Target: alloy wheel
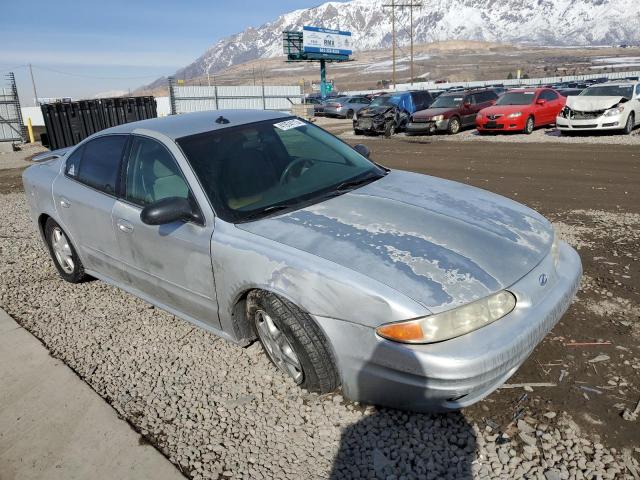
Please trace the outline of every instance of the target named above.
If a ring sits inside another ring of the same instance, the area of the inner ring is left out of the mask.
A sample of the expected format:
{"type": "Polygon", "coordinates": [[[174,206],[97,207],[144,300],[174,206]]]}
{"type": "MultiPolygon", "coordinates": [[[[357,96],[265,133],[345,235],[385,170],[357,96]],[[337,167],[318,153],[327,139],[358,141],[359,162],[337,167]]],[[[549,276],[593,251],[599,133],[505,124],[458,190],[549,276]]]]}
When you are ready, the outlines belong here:
{"type": "Polygon", "coordinates": [[[268,354],[275,365],[283,372],[288,375],[298,384],[302,383],[304,376],[301,364],[298,357],[289,341],[270,316],[264,310],[258,310],[255,315],[255,321],[258,335],[268,354]]]}
{"type": "Polygon", "coordinates": [[[65,273],[69,274],[73,273],[75,266],[73,255],[69,242],[64,232],[59,227],[55,227],[52,231],[51,238],[51,246],[58,264],[65,273]]]}

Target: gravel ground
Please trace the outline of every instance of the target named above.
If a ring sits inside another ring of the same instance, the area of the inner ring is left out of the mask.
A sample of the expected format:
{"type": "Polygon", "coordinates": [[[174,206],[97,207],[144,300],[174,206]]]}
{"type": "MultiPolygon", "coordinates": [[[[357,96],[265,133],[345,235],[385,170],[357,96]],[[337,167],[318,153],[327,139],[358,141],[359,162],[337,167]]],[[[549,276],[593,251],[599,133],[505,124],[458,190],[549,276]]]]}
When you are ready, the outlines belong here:
{"type": "Polygon", "coordinates": [[[74,286],[60,281],[28,217],[23,193],[0,195],[0,218],[10,219],[0,236],[0,305],[45,344],[52,354],[68,364],[154,445],[191,478],[335,478],[421,478],[538,478],[548,480],[575,478],[639,479],[640,467],[636,459],[640,449],[617,451],[587,437],[566,413],[547,410],[534,417],[513,404],[516,414],[508,424],[478,423],[464,414],[428,415],[365,407],[344,400],[340,394],[320,396],[301,391],[272,367],[257,343],[245,349],[227,343],[98,280],[74,286]]]}

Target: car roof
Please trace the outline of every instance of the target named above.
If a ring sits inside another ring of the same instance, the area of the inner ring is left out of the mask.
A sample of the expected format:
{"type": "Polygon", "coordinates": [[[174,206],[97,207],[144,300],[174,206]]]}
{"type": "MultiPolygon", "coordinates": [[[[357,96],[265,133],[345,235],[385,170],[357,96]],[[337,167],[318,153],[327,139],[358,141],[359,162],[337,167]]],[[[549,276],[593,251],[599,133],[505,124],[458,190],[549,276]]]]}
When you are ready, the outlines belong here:
{"type": "Polygon", "coordinates": [[[285,112],[262,110],[216,110],[167,116],[127,123],[106,129],[99,132],[100,135],[107,134],[115,134],[132,133],[137,130],[142,129],[158,132],[174,140],[183,137],[205,132],[219,130],[236,126],[267,120],[290,117],[289,113],[285,112]],[[222,116],[229,123],[216,123],[217,119],[222,116]]]}
{"type": "Polygon", "coordinates": [[[616,85],[625,85],[632,86],[639,82],[635,80],[621,79],[623,80],[614,80],[601,83],[592,86],[597,86],[616,85]]]}

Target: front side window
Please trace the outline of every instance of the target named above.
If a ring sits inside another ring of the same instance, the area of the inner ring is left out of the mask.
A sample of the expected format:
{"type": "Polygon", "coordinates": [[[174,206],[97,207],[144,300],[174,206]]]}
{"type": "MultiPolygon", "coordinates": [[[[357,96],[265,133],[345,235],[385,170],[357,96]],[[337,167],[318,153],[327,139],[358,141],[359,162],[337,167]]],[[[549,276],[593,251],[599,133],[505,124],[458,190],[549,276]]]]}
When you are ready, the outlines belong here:
{"type": "Polygon", "coordinates": [[[636,90],[635,88],[636,96],[640,96],[640,83],[636,85],[636,90]]]}
{"type": "Polygon", "coordinates": [[[80,146],[80,147],[73,151],[73,152],[68,158],[65,165],[65,172],[68,176],[76,178],[78,174],[80,163],[84,146],[80,146]]]}
{"type": "Polygon", "coordinates": [[[189,195],[189,188],[179,168],[170,152],[158,141],[144,137],[134,136],[129,155],[126,176],[126,199],[131,202],[143,206],[171,196],[187,199],[189,195]]]}
{"type": "MultiPolygon", "coordinates": [[[[76,178],[87,185],[109,194],[115,194],[119,168],[127,138],[127,135],[108,135],[97,138],[86,143],[82,148],[82,154],[76,178]]],[[[71,172],[66,172],[71,176],[71,172]]]]}
{"type": "Polygon", "coordinates": [[[545,90],[541,93],[540,98],[545,100],[548,101],[554,101],[558,98],[556,93],[550,90],[545,90]]]}
{"type": "Polygon", "coordinates": [[[387,172],[359,154],[349,146],[324,130],[295,118],[264,121],[185,137],[177,140],[218,215],[224,220],[234,222],[250,221],[279,210],[299,208],[341,194],[382,177],[387,172]]]}

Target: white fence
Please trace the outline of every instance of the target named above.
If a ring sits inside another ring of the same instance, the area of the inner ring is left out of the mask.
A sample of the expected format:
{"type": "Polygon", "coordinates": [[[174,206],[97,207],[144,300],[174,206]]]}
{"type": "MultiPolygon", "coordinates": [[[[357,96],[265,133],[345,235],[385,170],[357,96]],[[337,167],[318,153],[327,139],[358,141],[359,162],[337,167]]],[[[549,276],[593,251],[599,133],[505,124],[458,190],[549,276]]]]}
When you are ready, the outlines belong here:
{"type": "Polygon", "coordinates": [[[513,86],[528,85],[545,85],[563,82],[583,81],[588,79],[607,78],[611,80],[622,79],[630,77],[640,77],[640,71],[629,71],[627,72],[622,72],[576,75],[523,79],[503,79],[463,82],[440,83],[430,82],[421,82],[397,84],[395,90],[393,88],[383,89],[354,91],[344,92],[345,94],[354,95],[359,95],[385,91],[391,92],[395,91],[445,89],[452,87],[477,88],[495,85],[513,86]]]}
{"type": "Polygon", "coordinates": [[[221,109],[253,109],[276,110],[291,110],[293,105],[302,103],[304,96],[301,86],[276,86],[270,85],[228,86],[176,86],[171,81],[169,91],[169,100],[172,114],[221,109]]]}

